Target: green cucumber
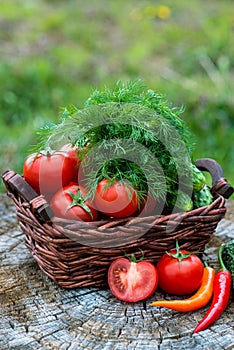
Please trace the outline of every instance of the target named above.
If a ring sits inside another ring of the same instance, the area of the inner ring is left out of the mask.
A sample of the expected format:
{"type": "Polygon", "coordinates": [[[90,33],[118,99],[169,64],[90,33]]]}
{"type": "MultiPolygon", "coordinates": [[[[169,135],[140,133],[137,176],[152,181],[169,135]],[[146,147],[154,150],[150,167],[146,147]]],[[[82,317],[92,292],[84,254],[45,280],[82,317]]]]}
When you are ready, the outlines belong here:
{"type": "Polygon", "coordinates": [[[203,173],[193,164],[192,163],[193,179],[193,190],[197,192],[198,191],[199,191],[203,188],[206,183],[206,179],[203,173]]]}
{"type": "Polygon", "coordinates": [[[212,203],[213,199],[213,197],[208,186],[206,185],[204,185],[200,191],[195,191],[193,194],[193,203],[195,208],[197,208],[209,205],[212,203]]]}
{"type": "Polygon", "coordinates": [[[232,276],[232,284],[234,289],[234,239],[232,240],[231,240],[226,243],[225,244],[222,253],[222,258],[225,265],[225,266],[231,274],[232,276]]]}
{"type": "Polygon", "coordinates": [[[190,196],[184,192],[180,190],[176,191],[175,191],[173,196],[168,195],[168,209],[171,210],[176,209],[176,211],[183,212],[189,211],[193,209],[193,202],[190,196]]]}

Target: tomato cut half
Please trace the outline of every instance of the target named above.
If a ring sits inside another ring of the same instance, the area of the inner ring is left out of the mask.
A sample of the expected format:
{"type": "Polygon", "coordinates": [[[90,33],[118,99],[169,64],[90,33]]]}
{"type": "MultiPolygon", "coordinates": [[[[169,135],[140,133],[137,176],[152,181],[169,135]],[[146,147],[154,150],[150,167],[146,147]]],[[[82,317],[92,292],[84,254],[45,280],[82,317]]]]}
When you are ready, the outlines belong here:
{"type": "Polygon", "coordinates": [[[145,260],[137,262],[133,262],[126,258],[118,258],[112,262],[109,268],[108,273],[108,282],[110,289],[114,296],[123,301],[130,302],[135,302],[147,299],[149,297],[154,293],[157,287],[158,283],[158,274],[155,266],[150,262],[145,260]]]}

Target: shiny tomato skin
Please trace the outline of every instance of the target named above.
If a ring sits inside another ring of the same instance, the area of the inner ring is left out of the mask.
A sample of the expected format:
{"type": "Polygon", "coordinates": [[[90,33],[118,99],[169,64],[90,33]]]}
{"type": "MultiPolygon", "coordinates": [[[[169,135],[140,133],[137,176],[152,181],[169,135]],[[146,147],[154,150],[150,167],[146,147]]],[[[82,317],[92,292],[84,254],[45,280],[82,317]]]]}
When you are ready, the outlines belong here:
{"type": "Polygon", "coordinates": [[[66,186],[59,190],[52,198],[50,202],[50,205],[53,211],[55,216],[62,218],[73,220],[78,220],[87,222],[97,220],[98,213],[96,209],[92,207],[88,200],[85,201],[85,205],[88,207],[91,212],[91,214],[80,205],[75,205],[71,208],[67,209],[70,204],[71,204],[73,200],[70,194],[66,192],[70,192],[75,195],[78,191],[79,188],[83,197],[87,194],[85,190],[80,186],[76,184],[73,184],[66,186]]]}
{"type": "Polygon", "coordinates": [[[108,283],[112,294],[120,300],[128,302],[135,302],[149,298],[155,291],[157,287],[158,283],[158,275],[156,267],[148,261],[144,260],[137,262],[132,262],[126,258],[118,258],[112,262],[108,270],[108,283]]]}
{"type": "Polygon", "coordinates": [[[108,179],[104,179],[99,182],[95,192],[94,199],[95,206],[98,210],[106,215],[117,218],[127,217],[135,213],[138,207],[138,202],[136,194],[131,186],[127,184],[121,183],[117,180],[112,184],[108,187],[109,181],[108,179]]]}
{"type": "Polygon", "coordinates": [[[49,196],[53,194],[60,188],[68,184],[72,181],[74,174],[73,168],[74,169],[72,160],[67,156],[60,152],[49,155],[41,154],[36,155],[32,154],[28,156],[24,163],[23,170],[24,177],[27,182],[31,185],[38,194],[43,194],[49,196]]]}
{"type": "Polygon", "coordinates": [[[82,161],[78,158],[76,149],[69,144],[66,144],[59,150],[65,153],[71,160],[73,164],[73,176],[72,181],[77,182],[78,182],[78,177],[79,167],[81,162],[82,161]]]}
{"type": "MultiPolygon", "coordinates": [[[[172,257],[165,253],[159,260],[157,264],[157,268],[159,279],[159,287],[166,292],[173,295],[185,295],[190,294],[196,291],[200,286],[203,274],[204,266],[202,262],[198,256],[194,254],[187,258],[185,258],[180,261],[176,258],[172,257]]],[[[181,249],[181,254],[188,254],[190,253],[186,250],[181,249]]],[[[169,253],[176,254],[176,250],[169,250],[169,253]]]]}

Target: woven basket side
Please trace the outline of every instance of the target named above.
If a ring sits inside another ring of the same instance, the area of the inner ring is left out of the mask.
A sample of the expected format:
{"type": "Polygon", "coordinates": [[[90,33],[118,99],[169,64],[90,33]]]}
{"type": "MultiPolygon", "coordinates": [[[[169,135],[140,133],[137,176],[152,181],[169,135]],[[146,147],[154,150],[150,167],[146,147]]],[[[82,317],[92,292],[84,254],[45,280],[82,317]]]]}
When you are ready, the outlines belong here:
{"type": "Polygon", "coordinates": [[[73,222],[56,218],[53,222],[41,224],[30,209],[28,203],[23,201],[20,196],[10,194],[15,203],[19,224],[25,235],[25,241],[32,255],[43,272],[50,278],[63,288],[85,287],[89,286],[98,287],[107,285],[107,271],[111,262],[125,253],[130,254],[134,253],[138,257],[142,256],[140,250],[144,251],[145,258],[155,264],[165,251],[175,247],[175,240],[177,239],[181,247],[188,250],[202,252],[214,233],[218,223],[223,217],[226,211],[224,198],[220,196],[209,206],[184,213],[177,213],[172,215],[141,218],[130,218],[120,221],[118,226],[116,220],[107,222],[106,220],[90,224],[73,222]],[[144,234],[131,242],[124,245],[124,237],[128,237],[129,231],[138,231],[144,230],[144,234]],[[93,240],[93,246],[87,246],[79,243],[79,238],[87,234],[90,240],[93,240]],[[99,248],[94,244],[100,240],[109,238],[109,248],[99,248]],[[115,247],[110,246],[117,240],[123,239],[120,246],[115,247]],[[114,230],[117,238],[111,239],[114,230]]]}

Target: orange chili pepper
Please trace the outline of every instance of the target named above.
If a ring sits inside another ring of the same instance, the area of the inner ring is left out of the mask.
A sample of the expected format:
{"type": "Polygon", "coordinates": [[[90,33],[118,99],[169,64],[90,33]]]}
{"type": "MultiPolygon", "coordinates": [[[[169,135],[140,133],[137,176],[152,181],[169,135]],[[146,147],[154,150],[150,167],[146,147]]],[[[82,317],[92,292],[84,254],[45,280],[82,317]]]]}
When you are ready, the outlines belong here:
{"type": "Polygon", "coordinates": [[[215,275],[215,270],[210,267],[204,267],[203,275],[201,284],[199,288],[195,294],[190,297],[186,299],[178,300],[162,300],[153,302],[150,306],[158,306],[167,308],[172,309],[179,312],[190,312],[201,308],[208,304],[212,297],[213,291],[213,283],[215,275]]]}

